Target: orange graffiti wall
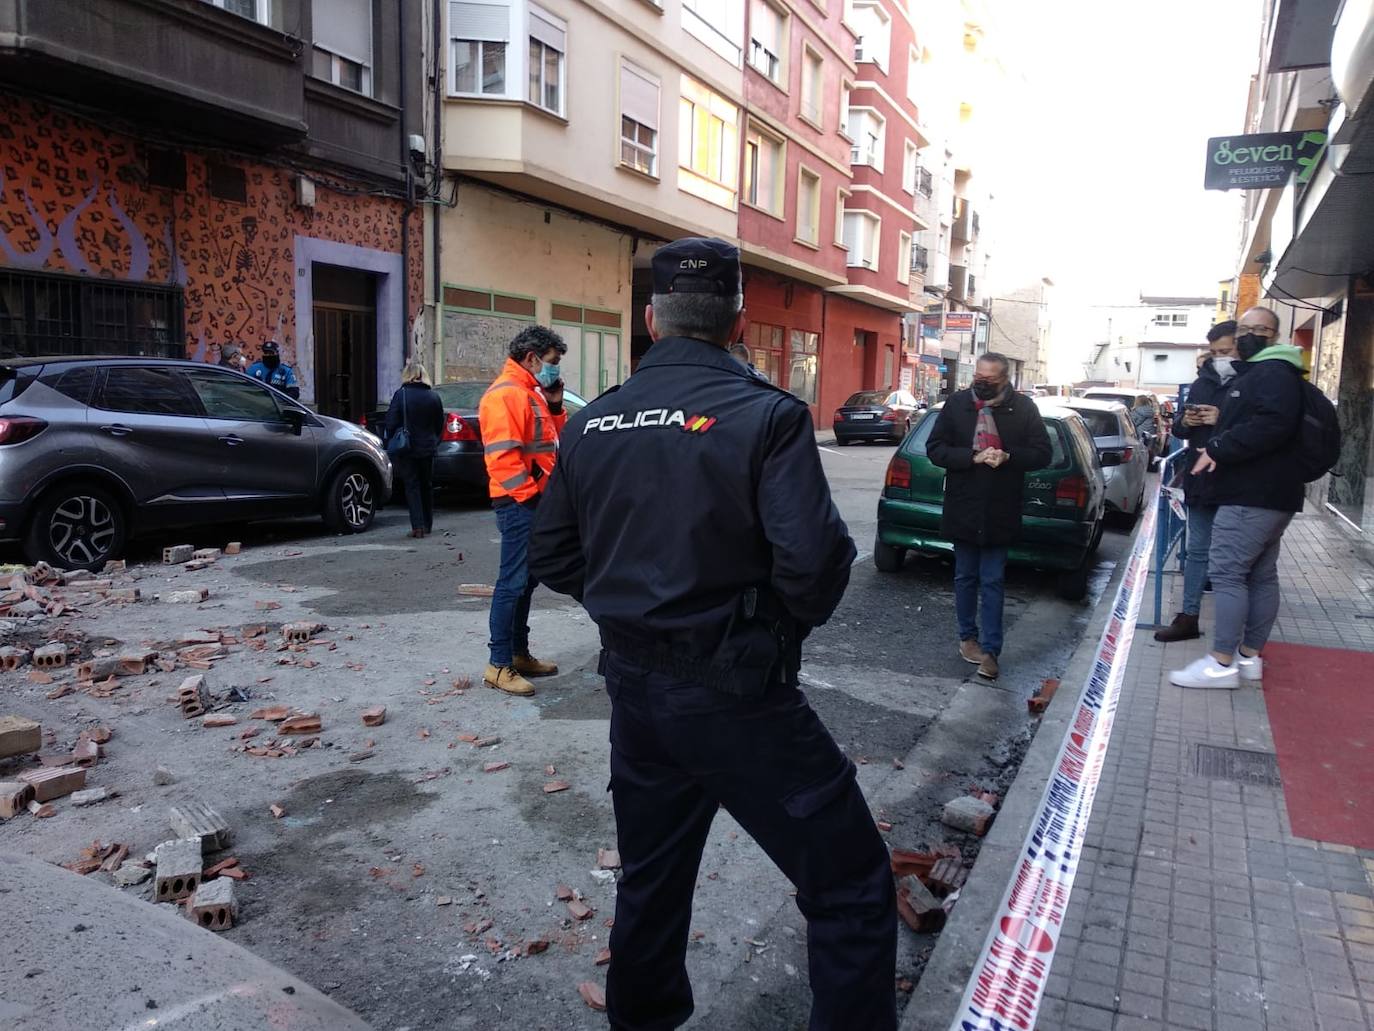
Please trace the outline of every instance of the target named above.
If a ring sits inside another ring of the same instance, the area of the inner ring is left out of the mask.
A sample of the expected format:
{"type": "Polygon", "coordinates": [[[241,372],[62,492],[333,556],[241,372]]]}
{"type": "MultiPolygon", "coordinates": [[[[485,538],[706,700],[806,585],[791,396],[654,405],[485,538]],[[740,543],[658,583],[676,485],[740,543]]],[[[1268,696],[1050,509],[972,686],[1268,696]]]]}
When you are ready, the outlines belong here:
{"type": "MultiPolygon", "coordinates": [[[[186,150],[185,190],[148,186],[144,147],[139,141],[68,113],[19,96],[0,93],[0,266],[184,287],[187,356],[215,362],[221,344],[241,340],[254,358],[263,339],[279,339],[287,362],[295,362],[296,333],[294,248],[297,235],[400,254],[403,204],[398,199],[341,192],[337,176],[316,178],[316,201],[310,209],[296,205],[295,172],[268,164],[186,150]],[[211,160],[245,170],[246,203],[211,197],[208,181],[211,160]]],[[[421,215],[413,213],[410,230],[410,291],[406,323],[409,327],[421,307],[423,287],[421,215]]],[[[301,313],[301,328],[309,329],[309,313],[301,313]]]]}

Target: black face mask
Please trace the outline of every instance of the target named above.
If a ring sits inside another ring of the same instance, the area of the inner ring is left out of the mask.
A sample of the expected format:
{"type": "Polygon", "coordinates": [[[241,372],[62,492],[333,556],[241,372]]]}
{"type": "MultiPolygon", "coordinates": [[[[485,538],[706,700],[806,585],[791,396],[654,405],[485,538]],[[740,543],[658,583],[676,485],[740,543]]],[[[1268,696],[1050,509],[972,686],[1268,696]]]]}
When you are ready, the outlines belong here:
{"type": "Polygon", "coordinates": [[[280,364],[280,355],[268,353],[263,356],[263,364],[269,369],[276,369],[280,364]]]}
{"type": "Polygon", "coordinates": [[[1272,343],[1269,338],[1252,333],[1247,333],[1236,337],[1236,345],[1241,358],[1248,361],[1272,343]]]}
{"type": "Polygon", "coordinates": [[[979,382],[974,382],[972,386],[973,393],[979,400],[986,401],[991,401],[998,397],[1002,391],[1002,386],[998,384],[979,382]]]}

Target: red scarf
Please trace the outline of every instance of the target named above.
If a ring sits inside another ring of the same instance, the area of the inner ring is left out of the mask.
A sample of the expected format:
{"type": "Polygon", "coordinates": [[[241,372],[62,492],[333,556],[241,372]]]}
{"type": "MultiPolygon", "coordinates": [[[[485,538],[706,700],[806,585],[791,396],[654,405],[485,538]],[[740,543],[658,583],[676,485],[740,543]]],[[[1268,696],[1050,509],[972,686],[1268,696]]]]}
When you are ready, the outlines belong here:
{"type": "Polygon", "coordinates": [[[975,397],[974,402],[977,418],[973,442],[973,450],[976,454],[988,448],[995,448],[1001,450],[1001,438],[993,414],[993,409],[1001,404],[1006,398],[1006,391],[990,401],[983,401],[975,397]]]}

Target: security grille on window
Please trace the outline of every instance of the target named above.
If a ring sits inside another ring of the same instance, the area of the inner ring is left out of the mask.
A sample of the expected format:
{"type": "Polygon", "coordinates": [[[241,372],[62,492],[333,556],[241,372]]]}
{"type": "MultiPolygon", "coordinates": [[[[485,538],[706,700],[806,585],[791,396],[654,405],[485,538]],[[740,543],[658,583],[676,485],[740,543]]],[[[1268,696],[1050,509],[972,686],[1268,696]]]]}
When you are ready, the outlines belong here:
{"type": "Polygon", "coordinates": [[[180,358],[185,356],[183,298],[181,288],[126,284],[105,280],[0,270],[0,357],[51,355],[105,354],[180,358]]]}
{"type": "Polygon", "coordinates": [[[783,15],[765,0],[754,0],[751,6],[751,26],[750,65],[774,82],[782,83],[782,59],[785,23],[783,15]]]}
{"type": "Polygon", "coordinates": [[[507,67],[510,32],[510,7],[503,3],[482,3],[469,0],[454,0],[450,4],[449,27],[451,42],[452,92],[456,94],[495,96],[506,96],[508,78],[507,67]]]}
{"type": "Polygon", "coordinates": [[[313,48],[313,75],[348,89],[367,94],[371,92],[372,30],[372,0],[311,0],[313,48]]]}
{"type": "Polygon", "coordinates": [[[649,175],[657,175],[657,151],[660,86],[658,80],[626,62],[622,62],[620,94],[621,106],[621,164],[649,175]]]}
{"type": "Polygon", "coordinates": [[[530,9],[529,80],[528,98],[531,103],[555,114],[563,114],[563,79],[566,48],[565,24],[559,19],[531,5],[530,9]]]}

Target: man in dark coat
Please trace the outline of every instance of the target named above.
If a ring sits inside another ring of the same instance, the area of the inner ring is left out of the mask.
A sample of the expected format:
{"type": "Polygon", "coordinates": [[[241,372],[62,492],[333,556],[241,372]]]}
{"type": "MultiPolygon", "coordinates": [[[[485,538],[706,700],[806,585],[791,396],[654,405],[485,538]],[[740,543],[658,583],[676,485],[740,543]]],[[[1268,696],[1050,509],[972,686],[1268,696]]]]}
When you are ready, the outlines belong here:
{"type": "Polygon", "coordinates": [[[955,392],[941,410],[927,444],[927,458],[947,471],[941,530],[954,543],[956,609],[962,658],[978,666],[977,675],[991,681],[999,676],[998,658],[1003,644],[1004,571],[1009,546],[1020,535],[1024,474],[1049,465],[1053,449],[1035,401],[1016,392],[1010,382],[1010,363],[1005,356],[990,351],[978,358],[972,388],[955,392]],[[977,629],[981,594],[982,633],[977,629]]]}
{"type": "Polygon", "coordinates": [[[1182,609],[1168,626],[1154,632],[1155,639],[1164,643],[1200,638],[1198,618],[1208,567],[1208,557],[1216,508],[1209,495],[1210,474],[1191,474],[1191,467],[1215,430],[1228,383],[1235,376],[1239,363],[1235,342],[1236,321],[1228,320],[1215,325],[1207,334],[1209,352],[1174,419],[1174,435],[1186,443],[1191,453],[1184,461],[1183,483],[1188,516],[1182,609]]]}

